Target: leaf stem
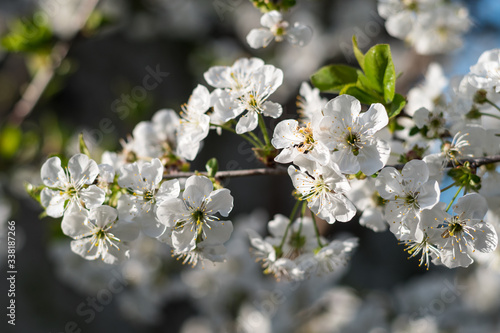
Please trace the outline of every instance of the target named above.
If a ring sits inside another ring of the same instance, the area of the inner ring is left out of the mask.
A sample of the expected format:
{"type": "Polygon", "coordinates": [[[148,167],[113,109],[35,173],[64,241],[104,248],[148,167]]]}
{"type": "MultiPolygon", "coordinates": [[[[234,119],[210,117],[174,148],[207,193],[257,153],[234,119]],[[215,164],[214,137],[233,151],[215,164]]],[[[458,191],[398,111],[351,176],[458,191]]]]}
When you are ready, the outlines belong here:
{"type": "Polygon", "coordinates": [[[486,116],[491,117],[496,119],[500,119],[500,116],[494,115],[489,113],[481,112],[480,113],[481,116],[486,116]]]}
{"type": "Polygon", "coordinates": [[[464,185],[461,185],[450,202],[447,207],[446,210],[447,213],[448,211],[449,210],[456,199],[461,190],[463,189],[464,185]]]}
{"type": "Polygon", "coordinates": [[[448,186],[440,190],[442,192],[443,192],[455,186],[455,183],[453,183],[448,186]]]}
{"type": "Polygon", "coordinates": [[[499,111],[500,111],[500,107],[498,106],[494,103],[488,99],[486,97],[485,101],[487,101],[485,102],[489,104],[499,111]]]}
{"type": "Polygon", "coordinates": [[[311,216],[312,218],[315,231],[317,242],[320,248],[324,247],[320,239],[320,233],[316,222],[315,215],[312,211],[311,214],[311,216]]]}
{"type": "Polygon", "coordinates": [[[292,212],[290,216],[288,225],[287,225],[281,242],[279,246],[279,249],[282,250],[282,248],[285,242],[287,235],[289,229],[293,221],[293,219],[299,206],[300,202],[300,200],[297,200],[292,210],[292,212]]]}
{"type": "Polygon", "coordinates": [[[266,145],[266,146],[270,147],[272,146],[270,141],[268,132],[265,124],[264,119],[261,113],[258,114],[259,126],[260,128],[264,137],[264,138],[266,145]]]}

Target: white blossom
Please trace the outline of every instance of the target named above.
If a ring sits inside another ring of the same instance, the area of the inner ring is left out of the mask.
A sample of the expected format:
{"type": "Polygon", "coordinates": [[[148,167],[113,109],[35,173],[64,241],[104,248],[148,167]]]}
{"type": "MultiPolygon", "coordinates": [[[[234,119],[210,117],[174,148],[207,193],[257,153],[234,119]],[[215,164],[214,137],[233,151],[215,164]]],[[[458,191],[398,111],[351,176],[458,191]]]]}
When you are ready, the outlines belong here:
{"type": "Polygon", "coordinates": [[[309,42],[312,36],[312,32],[311,28],[303,24],[297,22],[292,26],[290,27],[288,22],[283,20],[281,13],[275,10],[264,14],[261,18],[260,23],[265,28],[252,29],[247,36],[247,42],[251,47],[256,49],[268,46],[274,38],[278,43],[285,39],[294,45],[303,46],[309,42]]]}
{"type": "Polygon", "coordinates": [[[468,267],[473,261],[470,253],[477,251],[484,253],[490,253],[496,249],[498,242],[498,237],[494,227],[487,223],[483,220],[488,209],[486,200],[480,195],[475,193],[471,193],[459,198],[453,206],[453,215],[449,214],[442,209],[434,209],[431,211],[432,215],[430,219],[435,221],[432,228],[437,228],[441,233],[441,237],[437,243],[442,255],[440,259],[443,264],[449,268],[462,267],[468,267]]]}
{"type": "Polygon", "coordinates": [[[303,200],[307,200],[308,206],[316,215],[330,223],[334,223],[335,221],[346,222],[352,219],[356,213],[356,209],[352,203],[343,194],[350,190],[350,186],[346,178],[341,173],[338,166],[332,161],[327,165],[323,166],[300,155],[298,155],[293,162],[299,169],[292,165],[288,167],[288,172],[292,180],[294,186],[302,197],[303,200]]]}
{"type": "Polygon", "coordinates": [[[62,168],[60,157],[54,157],[50,158],[42,165],[41,172],[41,177],[43,182],[46,187],[42,190],[40,199],[42,206],[46,208],[47,215],[54,217],[61,217],[67,208],[74,204],[79,207],[92,208],[101,205],[105,199],[105,191],[95,185],[92,185],[99,172],[99,168],[97,163],[84,154],[76,154],[69,160],[68,165],[65,169],[62,168]]]}
{"type": "Polygon", "coordinates": [[[388,117],[384,106],[378,103],[371,105],[368,111],[360,114],[361,108],[360,102],[355,98],[349,95],[341,95],[329,101],[323,109],[324,116],[319,125],[319,130],[318,137],[329,149],[333,151],[331,159],[335,161],[342,172],[347,173],[356,174],[360,170],[367,175],[371,175],[383,167],[387,162],[390,152],[390,147],[388,143],[374,136],[374,134],[383,128],[388,124],[388,117]]]}
{"type": "Polygon", "coordinates": [[[233,207],[233,198],[228,189],[220,189],[213,191],[213,186],[211,181],[207,178],[203,176],[192,176],[186,180],[185,189],[182,195],[182,199],[178,198],[170,198],[165,200],[158,205],[157,214],[159,221],[168,227],[173,229],[170,242],[176,251],[186,253],[197,248],[198,244],[205,240],[205,244],[220,245],[228,239],[227,235],[232,232],[232,221],[220,221],[216,214],[218,213],[225,217],[229,214],[233,207]]]}
{"type": "Polygon", "coordinates": [[[193,91],[189,99],[187,104],[183,105],[181,115],[180,125],[178,131],[178,145],[176,151],[178,155],[188,160],[193,160],[196,156],[200,148],[201,141],[208,135],[210,127],[210,116],[204,113],[210,108],[211,98],[210,94],[207,88],[202,85],[198,85],[193,91]]]}
{"type": "Polygon", "coordinates": [[[391,232],[395,234],[398,239],[407,240],[409,239],[419,241],[423,238],[422,229],[420,225],[420,217],[422,210],[434,207],[439,202],[440,192],[438,181],[433,180],[429,180],[429,171],[425,162],[420,160],[413,160],[405,164],[401,172],[391,167],[384,168],[379,174],[376,180],[376,187],[381,197],[387,200],[385,204],[385,217],[389,224],[391,232]]]}
{"type": "Polygon", "coordinates": [[[114,264],[128,256],[128,243],[138,237],[139,228],[135,223],[119,219],[116,209],[109,206],[98,206],[89,210],[91,211],[74,209],[64,216],[61,226],[63,232],[74,239],[71,243],[71,247],[72,251],[88,260],[94,260],[100,258],[106,263],[110,264],[114,264]]]}
{"type": "Polygon", "coordinates": [[[136,219],[141,225],[143,232],[149,236],[153,237],[157,237],[165,232],[165,226],[157,221],[155,215],[155,210],[158,204],[169,198],[177,198],[180,192],[180,188],[179,181],[175,179],[161,183],[163,176],[163,172],[164,168],[159,159],[153,159],[151,163],[146,162],[139,164],[136,162],[123,166],[119,172],[118,184],[123,188],[127,189],[128,193],[122,195],[118,202],[118,208],[121,215],[128,216],[129,219],[136,219]]]}

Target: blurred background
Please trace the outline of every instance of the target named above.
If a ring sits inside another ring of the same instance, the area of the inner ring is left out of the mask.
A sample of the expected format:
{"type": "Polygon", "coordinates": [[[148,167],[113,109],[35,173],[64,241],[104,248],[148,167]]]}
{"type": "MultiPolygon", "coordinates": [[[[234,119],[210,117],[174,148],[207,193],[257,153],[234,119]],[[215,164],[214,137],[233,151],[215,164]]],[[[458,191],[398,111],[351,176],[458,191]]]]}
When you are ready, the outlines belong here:
{"type": "MultiPolygon", "coordinates": [[[[5,310],[8,285],[5,278],[6,222],[15,220],[17,248],[16,327],[0,323],[3,332],[150,332],[500,332],[500,269],[493,263],[452,270],[434,266],[428,271],[407,255],[390,232],[376,233],[360,226],[356,220],[345,224],[321,225],[324,235],[329,238],[348,233],[359,237],[360,245],[348,266],[339,274],[298,283],[275,282],[272,277],[263,275],[259,264],[250,257],[245,229],[252,228],[264,235],[266,222],[277,213],[289,214],[293,201],[290,195],[292,186],[287,176],[230,179],[226,184],[235,198],[235,207],[231,214],[236,229],[227,249],[233,258],[223,265],[191,269],[171,258],[168,246],[150,239],[139,239],[129,262],[119,266],[108,266],[99,262],[88,262],[69,251],[70,239],[61,233],[60,219],[38,218],[43,209],[26,192],[25,183],[40,184],[40,167],[50,154],[72,155],[78,151],[78,134],[84,132],[93,158],[99,162],[103,150],[120,150],[120,139],[125,139],[139,121],[149,120],[158,109],[169,108],[179,111],[197,84],[205,84],[203,73],[212,65],[231,65],[237,58],[255,56],[284,70],[284,83],[272,97],[284,106],[284,118],[296,118],[296,98],[301,83],[324,64],[337,63],[356,65],[351,50],[351,36],[356,35],[363,51],[377,43],[390,43],[397,72],[403,73],[398,82],[398,92],[404,95],[423,78],[429,63],[439,62],[448,77],[466,74],[482,52],[500,46],[500,3],[496,0],[473,0],[466,2],[474,25],[465,38],[464,47],[445,56],[420,56],[402,42],[387,35],[383,20],[377,13],[376,0],[300,0],[284,17],[291,22],[299,21],[313,27],[313,40],[302,49],[283,42],[258,50],[249,49],[244,36],[252,29],[259,27],[260,12],[246,0],[110,0],[95,1],[59,0],[0,0],[0,36],[11,36],[0,48],[0,243],[1,262],[0,299],[5,310]],[[39,93],[32,83],[50,81],[34,107],[19,102],[24,91],[39,93]],[[144,77],[159,72],[155,86],[146,88],[144,77]],[[46,63],[49,53],[58,65],[52,70],[46,63]],[[20,39],[24,34],[31,42],[20,39]]],[[[219,136],[212,132],[192,166],[192,170],[202,170],[208,158],[218,157],[220,171],[260,167],[248,145],[237,137],[227,133],[219,136]]],[[[268,120],[268,127],[273,128],[279,120],[268,120]]]]}

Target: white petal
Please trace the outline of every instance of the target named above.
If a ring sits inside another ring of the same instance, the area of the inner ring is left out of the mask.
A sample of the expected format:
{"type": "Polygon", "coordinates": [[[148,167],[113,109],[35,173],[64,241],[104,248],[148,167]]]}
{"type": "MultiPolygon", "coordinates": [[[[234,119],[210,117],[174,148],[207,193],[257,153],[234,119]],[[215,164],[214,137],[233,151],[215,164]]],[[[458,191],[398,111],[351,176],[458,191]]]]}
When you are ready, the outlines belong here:
{"type": "Polygon", "coordinates": [[[389,34],[400,39],[405,39],[411,30],[413,26],[413,22],[412,11],[405,10],[388,17],[385,26],[389,34]]]}
{"type": "Polygon", "coordinates": [[[488,210],[486,199],[480,195],[476,193],[470,193],[458,199],[453,206],[453,213],[456,215],[460,215],[464,219],[483,219],[486,214],[488,210]]]}
{"type": "Polygon", "coordinates": [[[273,118],[277,118],[281,116],[282,112],[282,107],[279,103],[275,103],[270,101],[266,101],[263,105],[262,109],[262,113],[266,116],[269,116],[273,118]]]}
{"type": "Polygon", "coordinates": [[[226,221],[212,222],[210,221],[206,223],[211,227],[204,227],[204,232],[206,236],[203,242],[208,245],[221,245],[227,241],[228,241],[233,231],[233,225],[231,221],[226,221]]]}
{"type": "Polygon", "coordinates": [[[228,216],[231,211],[233,207],[233,198],[230,193],[229,189],[220,189],[213,192],[209,195],[207,199],[206,212],[211,215],[218,212],[223,216],[228,216]]]}
{"type": "Polygon", "coordinates": [[[103,181],[107,183],[113,183],[115,175],[115,171],[113,167],[111,165],[107,164],[100,164],[98,165],[99,169],[99,177],[100,181],[103,181]]]}
{"type": "MultiPolygon", "coordinates": [[[[213,189],[213,185],[211,181],[207,177],[203,176],[191,176],[186,180],[185,184],[185,188],[192,186],[198,187],[203,195],[207,196],[211,193],[213,189]]],[[[184,198],[186,198],[185,195],[184,198]]]]}
{"type": "Polygon", "coordinates": [[[479,223],[474,226],[477,231],[472,234],[475,238],[474,243],[474,248],[479,251],[483,253],[489,253],[495,250],[498,244],[498,236],[494,228],[490,224],[484,223],[479,223]]]}
{"type": "Polygon", "coordinates": [[[42,165],[41,170],[41,177],[42,181],[46,186],[50,187],[59,188],[63,188],[68,182],[68,180],[61,165],[61,160],[57,157],[51,157],[42,165]]]}
{"type": "Polygon", "coordinates": [[[247,132],[252,131],[257,127],[258,123],[258,116],[257,112],[253,111],[248,111],[239,119],[235,129],[237,134],[242,134],[247,132]]]}
{"type": "Polygon", "coordinates": [[[105,191],[95,185],[92,185],[87,188],[80,191],[79,192],[80,199],[84,202],[86,208],[88,209],[100,206],[104,202],[105,198],[105,191]]]}
{"type": "Polygon", "coordinates": [[[269,30],[264,28],[261,28],[257,29],[252,29],[249,33],[246,38],[247,42],[250,46],[251,47],[255,49],[262,48],[268,46],[270,43],[274,38],[274,37],[273,33],[269,30]]]}
{"type": "Polygon", "coordinates": [[[376,103],[371,105],[369,109],[359,117],[358,123],[364,128],[360,131],[367,135],[371,136],[386,126],[387,126],[389,120],[388,117],[387,112],[384,106],[380,103],[376,103]]]}
{"type": "Polygon", "coordinates": [[[282,238],[285,232],[286,227],[287,227],[289,222],[289,218],[281,214],[276,214],[273,219],[273,220],[269,221],[268,226],[267,225],[270,234],[274,237],[277,238],[282,238]]]}
{"type": "Polygon", "coordinates": [[[435,181],[430,181],[424,184],[418,189],[420,193],[418,197],[418,202],[421,209],[429,209],[435,206],[439,201],[440,197],[440,193],[439,182],[435,181]]]}
{"type": "Polygon", "coordinates": [[[179,230],[175,229],[172,234],[172,244],[175,250],[182,252],[192,251],[196,246],[196,228],[192,228],[188,225],[179,230]]]}
{"type": "Polygon", "coordinates": [[[100,255],[101,254],[97,252],[97,247],[93,246],[90,240],[90,238],[83,238],[85,239],[73,240],[71,243],[71,250],[85,259],[89,260],[93,260],[97,259],[100,255]]]}
{"type": "Polygon", "coordinates": [[[429,175],[429,171],[427,165],[424,161],[420,160],[412,160],[406,163],[401,172],[405,180],[411,180],[411,188],[417,188],[423,184],[428,181],[429,175]]]}
{"type": "Polygon", "coordinates": [[[68,165],[69,172],[75,183],[92,184],[99,173],[99,169],[97,163],[84,154],[76,154],[69,160],[68,165]]]}
{"type": "Polygon", "coordinates": [[[393,200],[396,195],[400,196],[404,194],[404,190],[402,184],[403,179],[399,171],[391,167],[383,168],[376,179],[376,188],[382,198],[389,200],[393,200]]]}
{"type": "Polygon", "coordinates": [[[288,119],[282,121],[276,125],[271,142],[275,148],[280,149],[292,146],[292,145],[301,143],[303,140],[303,136],[297,130],[298,126],[298,122],[292,119],[288,119]]]}
{"type": "Polygon", "coordinates": [[[279,23],[283,20],[281,13],[278,11],[274,10],[267,13],[263,14],[260,20],[261,25],[265,27],[270,28],[279,23]]]}
{"type": "Polygon", "coordinates": [[[364,145],[359,151],[359,155],[357,156],[357,160],[360,166],[361,171],[366,175],[370,176],[379,170],[383,168],[386,164],[390,155],[390,145],[386,141],[377,139],[376,138],[371,140],[371,144],[364,145]]]}
{"type": "Polygon", "coordinates": [[[331,100],[324,106],[323,110],[324,116],[329,116],[336,117],[340,120],[341,118],[345,124],[352,124],[352,119],[357,118],[361,110],[361,105],[359,101],[355,97],[348,95],[341,95],[331,100]]]}
{"type": "Polygon", "coordinates": [[[55,218],[63,216],[64,212],[64,207],[65,201],[69,199],[68,197],[60,194],[60,191],[52,190],[47,188],[43,188],[40,198],[42,206],[46,208],[47,215],[55,218]]]}
{"type": "Polygon", "coordinates": [[[189,211],[186,209],[182,199],[176,198],[169,198],[164,201],[160,204],[158,206],[156,213],[158,220],[163,224],[169,227],[175,227],[178,220],[186,218],[189,216],[189,211]]]}
{"type": "Polygon", "coordinates": [[[104,205],[92,209],[90,210],[89,217],[90,220],[95,221],[96,225],[100,228],[103,228],[116,221],[118,216],[118,212],[113,208],[109,206],[104,205]]]}
{"type": "Polygon", "coordinates": [[[164,200],[170,198],[176,198],[179,196],[180,192],[180,184],[178,180],[176,179],[171,179],[173,180],[169,180],[162,183],[156,195],[156,200],[157,204],[159,204],[164,200]]]}
{"type": "Polygon", "coordinates": [[[158,158],[154,158],[150,163],[144,163],[140,169],[140,173],[139,175],[145,183],[154,185],[155,188],[160,182],[162,180],[164,168],[161,162],[158,158]]]}
{"type": "Polygon", "coordinates": [[[88,236],[92,233],[87,223],[88,219],[88,210],[83,210],[70,214],[66,214],[63,219],[61,224],[61,228],[64,234],[70,237],[75,238],[86,236],[88,236]]]}
{"type": "Polygon", "coordinates": [[[194,111],[198,113],[203,113],[207,111],[210,106],[210,93],[206,87],[200,84],[193,90],[193,91],[188,101],[188,107],[190,111],[194,111]]]}

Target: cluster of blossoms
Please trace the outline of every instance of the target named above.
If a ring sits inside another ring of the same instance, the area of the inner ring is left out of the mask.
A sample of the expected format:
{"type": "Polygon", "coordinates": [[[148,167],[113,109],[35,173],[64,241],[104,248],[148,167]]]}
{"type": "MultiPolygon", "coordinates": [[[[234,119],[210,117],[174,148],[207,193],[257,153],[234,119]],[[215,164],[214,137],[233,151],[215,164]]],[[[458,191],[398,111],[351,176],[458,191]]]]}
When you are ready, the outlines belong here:
{"type": "Polygon", "coordinates": [[[268,99],[284,80],[282,71],[256,58],[238,60],[231,66],[214,66],[204,74],[206,82],[215,88],[212,92],[202,85],[197,86],[179,114],[172,110],[159,110],[151,120],[139,123],[119,153],[105,152],[99,165],[85,154],[77,154],[70,159],[63,170],[59,157],[51,157],[42,167],[41,175],[44,185],[39,198],[48,216],[62,217],[62,231],[73,239],[70,249],[87,259],[101,258],[108,263],[115,263],[127,256],[130,243],[141,233],[170,245],[173,255],[192,265],[205,261],[219,262],[225,260],[226,246],[233,230],[232,221],[219,219],[228,216],[234,205],[229,189],[222,188],[215,175],[195,175],[177,181],[176,172],[185,170],[198,153],[210,129],[225,130],[238,134],[255,146],[256,153],[268,165],[285,164],[295,190],[296,204],[290,218],[278,214],[268,224],[269,236],[264,239],[254,231],[249,231],[251,250],[264,267],[264,272],[282,278],[297,280],[334,271],[346,262],[358,242],[356,238],[328,241],[319,234],[316,217],[330,223],[351,221],[359,209],[361,224],[376,231],[390,230],[405,246],[411,257],[421,255],[420,264],[429,267],[430,261],[452,268],[471,265],[474,251],[489,253],[495,249],[498,241],[495,229],[483,220],[488,210],[487,202],[480,191],[481,176],[492,180],[497,174],[494,164],[478,172],[462,159],[500,153],[500,145],[495,131],[485,129],[481,124],[482,118],[489,115],[477,109],[485,104],[496,105],[486,97],[497,94],[499,61],[498,50],[487,51],[458,86],[470,89],[468,105],[464,94],[448,102],[441,92],[447,83],[438,67],[433,65],[428,75],[432,80],[410,91],[408,114],[395,120],[404,124],[391,133],[388,129],[389,117],[384,105],[376,102],[363,110],[360,101],[349,95],[341,95],[328,101],[320,96],[319,90],[303,82],[298,101],[300,119],[284,119],[276,125],[272,137],[268,136],[263,116],[280,118],[283,106],[268,99]],[[459,189],[448,204],[441,202],[441,192],[454,187],[459,189]],[[440,183],[449,168],[448,176],[455,182],[441,190],[440,183]],[[470,106],[464,117],[457,117],[457,104],[470,106]],[[385,165],[391,160],[402,164],[401,169],[385,165]],[[253,132],[259,126],[264,141],[253,132]],[[470,125],[471,114],[476,122],[470,125]],[[457,198],[463,189],[465,196],[457,198]]]}
{"type": "Polygon", "coordinates": [[[379,15],[386,19],[385,27],[390,35],[403,40],[413,46],[418,53],[426,55],[440,53],[446,53],[462,46],[462,35],[468,31],[472,24],[469,18],[468,12],[466,8],[450,1],[440,0],[379,0],[378,7],[378,11],[379,15]]]}
{"type": "Polygon", "coordinates": [[[225,253],[224,243],[228,240],[232,230],[232,221],[221,221],[217,215],[227,216],[233,207],[233,199],[228,189],[218,189],[214,191],[212,183],[206,176],[191,176],[185,181],[182,192],[179,180],[163,181],[164,166],[157,157],[150,162],[141,161],[125,164],[116,171],[110,164],[98,164],[83,154],[77,154],[70,159],[66,171],[61,167],[60,157],[53,157],[46,161],[42,167],[41,176],[45,186],[41,193],[41,202],[50,217],[62,217],[61,226],[63,233],[72,238],[71,249],[76,253],[89,260],[101,258],[104,262],[113,264],[129,256],[130,243],[136,239],[140,233],[170,244],[174,255],[195,266],[199,260],[222,261],[225,253]]]}

